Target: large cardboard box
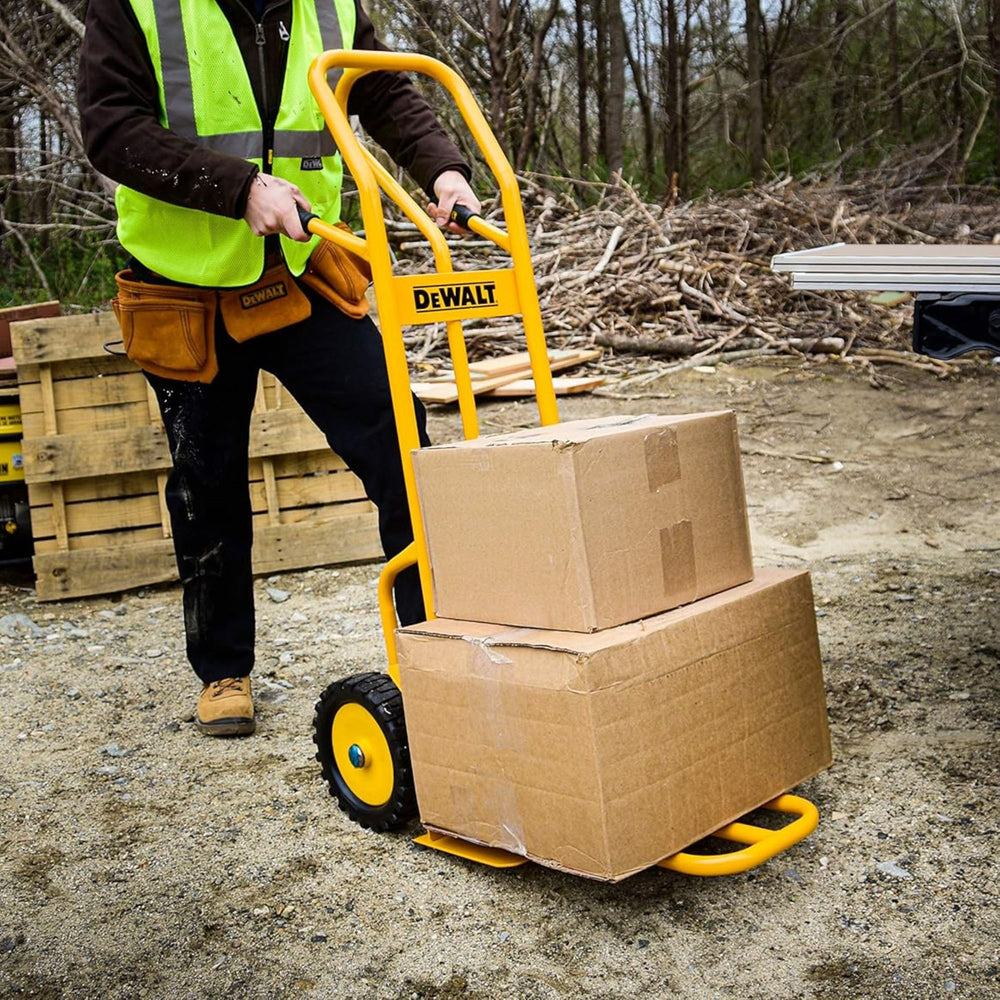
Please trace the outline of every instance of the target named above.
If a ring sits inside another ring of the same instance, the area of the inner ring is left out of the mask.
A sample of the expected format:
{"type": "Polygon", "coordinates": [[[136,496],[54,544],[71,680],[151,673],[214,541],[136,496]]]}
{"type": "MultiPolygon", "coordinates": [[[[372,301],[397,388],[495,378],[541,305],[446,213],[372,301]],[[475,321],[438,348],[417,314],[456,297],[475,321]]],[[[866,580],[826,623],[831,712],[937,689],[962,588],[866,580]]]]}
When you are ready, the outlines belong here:
{"type": "Polygon", "coordinates": [[[619,880],[686,847],[828,766],[832,762],[810,579],[807,572],[761,570],[753,582],[656,617],[591,634],[505,628],[494,625],[440,619],[398,630],[399,664],[414,777],[422,822],[429,828],[511,851],[549,866],[604,880],[619,880]]]}
{"type": "Polygon", "coordinates": [[[661,612],[750,580],[753,572],[743,481],[734,413],[722,412],[683,416],[616,416],[582,420],[428,448],[414,452],[414,463],[432,573],[436,615],[443,617],[585,632],[607,628],[661,612]]]}

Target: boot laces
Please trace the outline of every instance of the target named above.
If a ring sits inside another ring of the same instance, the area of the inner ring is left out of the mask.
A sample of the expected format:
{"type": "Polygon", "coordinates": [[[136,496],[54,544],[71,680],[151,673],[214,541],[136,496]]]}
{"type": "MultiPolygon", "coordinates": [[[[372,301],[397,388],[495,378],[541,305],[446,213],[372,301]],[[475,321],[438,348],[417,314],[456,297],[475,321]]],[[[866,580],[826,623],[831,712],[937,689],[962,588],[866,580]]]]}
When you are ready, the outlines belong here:
{"type": "Polygon", "coordinates": [[[241,678],[226,678],[213,682],[212,698],[221,697],[228,692],[241,690],[241,678]]]}

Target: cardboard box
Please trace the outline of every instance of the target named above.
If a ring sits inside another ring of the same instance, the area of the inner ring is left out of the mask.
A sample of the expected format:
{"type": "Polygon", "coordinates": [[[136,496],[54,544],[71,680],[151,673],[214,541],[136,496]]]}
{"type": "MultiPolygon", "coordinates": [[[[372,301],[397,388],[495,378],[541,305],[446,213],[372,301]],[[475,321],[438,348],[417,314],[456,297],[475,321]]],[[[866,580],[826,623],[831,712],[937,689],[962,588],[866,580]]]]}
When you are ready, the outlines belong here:
{"type": "Polygon", "coordinates": [[[421,819],[428,828],[523,855],[545,865],[605,880],[617,880],[657,863],[808,778],[832,763],[810,577],[807,572],[764,570],[750,583],[657,617],[592,634],[520,629],[440,619],[398,630],[398,654],[409,742],[421,819]]]}
{"type": "Polygon", "coordinates": [[[585,632],[607,628],[670,609],[753,579],[753,569],[735,416],[731,411],[685,416],[615,416],[571,422],[427,448],[414,453],[414,465],[432,572],[436,615],[443,617],[585,632]]]}

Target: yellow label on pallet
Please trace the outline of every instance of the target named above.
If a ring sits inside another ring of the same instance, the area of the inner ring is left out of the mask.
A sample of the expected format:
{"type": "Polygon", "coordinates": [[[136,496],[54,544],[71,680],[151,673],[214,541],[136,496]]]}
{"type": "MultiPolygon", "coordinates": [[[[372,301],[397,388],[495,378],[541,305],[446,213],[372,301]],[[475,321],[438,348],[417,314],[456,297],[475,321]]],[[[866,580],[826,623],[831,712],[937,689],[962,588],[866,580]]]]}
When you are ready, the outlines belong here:
{"type": "Polygon", "coordinates": [[[0,440],[0,482],[23,481],[25,477],[23,464],[22,443],[19,438],[14,440],[0,440]]]}
{"type": "Polygon", "coordinates": [[[394,279],[396,299],[402,325],[412,325],[452,320],[514,315],[519,315],[521,311],[512,268],[443,274],[398,276],[394,279]]]}
{"type": "Polygon", "coordinates": [[[20,407],[17,401],[7,401],[5,402],[0,402],[0,434],[21,434],[22,430],[22,420],[20,407]]]}

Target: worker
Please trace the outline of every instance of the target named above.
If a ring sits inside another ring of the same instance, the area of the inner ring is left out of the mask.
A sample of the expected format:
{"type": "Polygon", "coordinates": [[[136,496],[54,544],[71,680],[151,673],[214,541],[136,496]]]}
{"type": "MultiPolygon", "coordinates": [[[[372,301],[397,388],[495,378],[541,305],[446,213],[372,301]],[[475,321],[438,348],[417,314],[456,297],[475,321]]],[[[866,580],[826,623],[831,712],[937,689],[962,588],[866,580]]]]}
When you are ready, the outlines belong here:
{"type": "MultiPolygon", "coordinates": [[[[117,182],[118,239],[129,257],[115,301],[127,353],[142,366],[158,400],[174,464],[165,489],[183,595],[187,657],[202,685],[194,721],[206,735],[248,735],[256,729],[250,677],[254,659],[255,625],[251,566],[252,518],[247,478],[249,429],[259,370],[269,370],[288,389],[363,483],[377,510],[384,555],[391,558],[413,540],[381,339],[366,312],[364,264],[303,231],[298,209],[310,210],[330,223],[339,219],[342,165],[308,86],[307,69],[315,54],[331,48],[380,49],[371,20],[355,0],[89,0],[79,69],[78,94],[84,143],[94,169],[117,182]]],[[[348,110],[428,194],[428,212],[442,228],[460,231],[448,220],[456,202],[479,212],[468,165],[412,83],[402,74],[379,72],[363,76],[353,87],[348,110]]],[[[399,576],[394,597],[402,625],[422,620],[424,612],[416,568],[399,576]]],[[[427,444],[424,410],[414,398],[420,440],[427,444]]]]}

